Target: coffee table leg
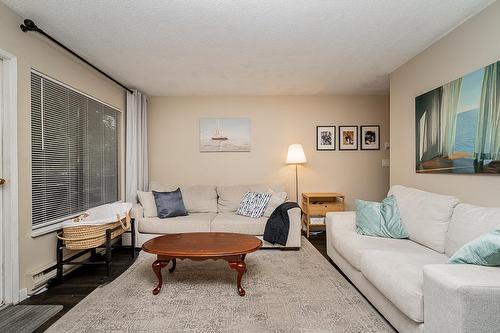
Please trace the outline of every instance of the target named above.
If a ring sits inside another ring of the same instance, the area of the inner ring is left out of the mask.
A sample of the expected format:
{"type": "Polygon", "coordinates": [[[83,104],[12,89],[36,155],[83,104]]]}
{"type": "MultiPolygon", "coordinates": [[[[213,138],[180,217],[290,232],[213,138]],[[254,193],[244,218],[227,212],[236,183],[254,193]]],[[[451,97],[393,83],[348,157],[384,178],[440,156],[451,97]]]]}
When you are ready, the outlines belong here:
{"type": "Polygon", "coordinates": [[[245,263],[242,259],[241,261],[233,262],[229,262],[229,263],[230,268],[237,270],[238,274],[237,279],[237,285],[238,293],[241,297],[245,295],[245,290],[241,287],[241,283],[242,277],[246,270],[246,265],[245,263]]]}
{"type": "Polygon", "coordinates": [[[176,259],[174,259],[176,258],[172,259],[172,266],[173,267],[169,268],[169,272],[172,273],[175,271],[176,265],[176,259]]]}
{"type": "Polygon", "coordinates": [[[157,287],[153,289],[153,294],[156,295],[160,292],[162,285],[162,280],[161,269],[169,264],[169,260],[161,260],[157,259],[159,260],[154,261],[152,265],[152,268],[154,272],[158,279],[158,283],[157,287]]]}

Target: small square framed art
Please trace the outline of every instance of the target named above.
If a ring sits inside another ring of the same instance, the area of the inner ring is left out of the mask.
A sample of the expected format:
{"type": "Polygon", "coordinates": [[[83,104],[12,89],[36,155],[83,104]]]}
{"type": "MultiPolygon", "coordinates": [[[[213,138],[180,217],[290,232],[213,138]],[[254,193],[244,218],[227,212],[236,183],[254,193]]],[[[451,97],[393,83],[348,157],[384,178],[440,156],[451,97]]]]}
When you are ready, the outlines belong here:
{"type": "Polygon", "coordinates": [[[339,126],[339,150],[347,151],[350,150],[358,150],[358,126],[339,126]]]}
{"type": "Polygon", "coordinates": [[[380,125],[366,125],[364,126],[360,126],[360,132],[361,150],[380,150],[380,125]]]}
{"type": "Polygon", "coordinates": [[[336,148],[336,126],[316,126],[316,150],[321,151],[334,151],[336,148]]]}

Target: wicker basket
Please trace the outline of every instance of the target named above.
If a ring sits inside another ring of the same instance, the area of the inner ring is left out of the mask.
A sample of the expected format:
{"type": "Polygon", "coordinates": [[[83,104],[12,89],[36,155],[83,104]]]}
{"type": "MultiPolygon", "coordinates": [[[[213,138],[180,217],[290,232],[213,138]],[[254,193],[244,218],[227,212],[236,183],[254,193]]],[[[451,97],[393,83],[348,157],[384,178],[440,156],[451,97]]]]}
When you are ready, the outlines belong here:
{"type": "MultiPolygon", "coordinates": [[[[72,250],[79,250],[95,248],[102,245],[106,242],[106,230],[122,226],[111,233],[111,240],[123,234],[130,226],[130,213],[127,213],[125,217],[121,219],[119,215],[117,215],[117,221],[111,223],[100,225],[91,226],[87,225],[70,227],[63,228],[62,236],[58,235],[58,238],[64,241],[65,247],[72,250]]],[[[77,222],[88,215],[83,214],[73,220],[77,222]]]]}

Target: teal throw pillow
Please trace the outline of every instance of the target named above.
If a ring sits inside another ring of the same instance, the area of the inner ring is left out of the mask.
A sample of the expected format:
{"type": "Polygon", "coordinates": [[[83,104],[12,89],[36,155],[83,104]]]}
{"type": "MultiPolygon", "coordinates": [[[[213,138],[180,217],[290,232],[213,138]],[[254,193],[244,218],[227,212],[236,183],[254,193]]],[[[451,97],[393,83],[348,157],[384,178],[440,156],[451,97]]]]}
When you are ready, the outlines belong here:
{"type": "Polygon", "coordinates": [[[448,263],[455,264],[472,264],[486,266],[500,266],[500,230],[496,230],[485,234],[467,243],[457,250],[449,260],[448,263]]]}
{"type": "Polygon", "coordinates": [[[390,238],[408,238],[409,236],[401,220],[399,211],[395,197],[392,195],[380,202],[372,202],[360,200],[355,201],[357,207],[356,214],[356,232],[363,235],[390,238]]]}

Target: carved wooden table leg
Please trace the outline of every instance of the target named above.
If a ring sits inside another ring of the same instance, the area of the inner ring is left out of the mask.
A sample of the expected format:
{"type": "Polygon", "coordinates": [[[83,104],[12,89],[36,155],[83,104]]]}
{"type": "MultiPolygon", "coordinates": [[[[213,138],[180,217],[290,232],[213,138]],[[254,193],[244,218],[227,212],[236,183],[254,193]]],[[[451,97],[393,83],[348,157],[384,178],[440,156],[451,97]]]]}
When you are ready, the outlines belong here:
{"type": "Polygon", "coordinates": [[[175,271],[176,265],[176,259],[174,259],[176,258],[172,259],[172,266],[173,267],[169,268],[169,272],[172,273],[175,271]]]}
{"type": "MultiPolygon", "coordinates": [[[[238,274],[237,279],[237,285],[238,293],[241,297],[245,295],[245,290],[241,287],[241,283],[242,277],[246,270],[246,266],[245,262],[242,260],[240,261],[233,261],[229,262],[230,269],[231,268],[237,270],[238,274]]],[[[240,259],[244,259],[244,256],[243,258],[240,259]]]]}
{"type": "Polygon", "coordinates": [[[170,260],[166,260],[158,259],[157,260],[153,262],[152,267],[153,270],[158,279],[158,283],[157,287],[153,289],[153,294],[156,295],[160,292],[162,285],[162,279],[161,270],[162,268],[167,266],[170,260]]]}

